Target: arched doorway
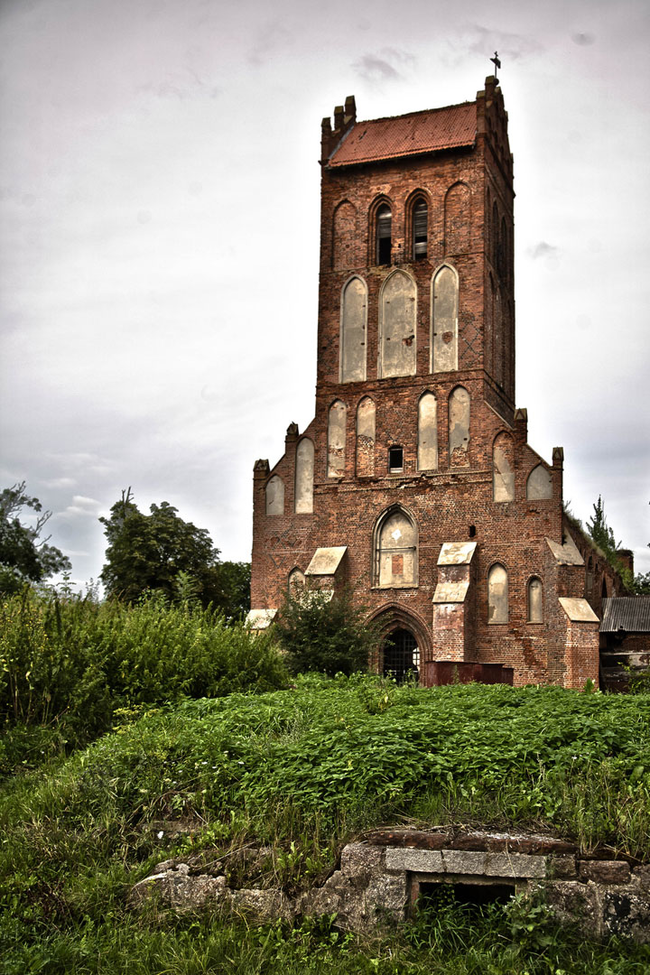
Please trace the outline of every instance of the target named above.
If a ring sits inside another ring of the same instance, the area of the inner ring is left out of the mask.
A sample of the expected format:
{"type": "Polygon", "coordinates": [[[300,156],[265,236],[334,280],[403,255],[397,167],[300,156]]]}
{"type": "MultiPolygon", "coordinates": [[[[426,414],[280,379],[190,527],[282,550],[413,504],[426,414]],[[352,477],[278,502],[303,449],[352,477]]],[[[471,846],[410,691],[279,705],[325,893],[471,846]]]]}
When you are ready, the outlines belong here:
{"type": "Polygon", "coordinates": [[[401,683],[408,679],[419,680],[420,658],[420,651],[415,637],[410,630],[403,628],[394,629],[387,637],[383,649],[383,674],[401,683]]]}

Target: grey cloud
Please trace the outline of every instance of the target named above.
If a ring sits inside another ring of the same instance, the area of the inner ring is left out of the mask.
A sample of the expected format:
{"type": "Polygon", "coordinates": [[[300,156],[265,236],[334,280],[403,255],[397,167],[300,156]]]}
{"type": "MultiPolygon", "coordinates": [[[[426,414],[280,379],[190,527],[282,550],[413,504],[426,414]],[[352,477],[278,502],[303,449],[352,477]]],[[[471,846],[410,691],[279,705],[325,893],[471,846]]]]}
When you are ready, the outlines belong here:
{"type": "Polygon", "coordinates": [[[373,54],[364,55],[354,63],[353,68],[360,76],[368,80],[394,80],[402,77],[402,72],[396,68],[396,63],[401,68],[410,66],[414,59],[409,53],[393,48],[385,48],[380,51],[379,55],[373,54]]]}
{"type": "Polygon", "coordinates": [[[576,32],[571,35],[571,40],[576,44],[580,46],[588,46],[594,44],[596,39],[594,34],[587,32],[576,32]]]}
{"type": "Polygon", "coordinates": [[[560,248],[545,241],[541,241],[534,246],[528,249],[530,256],[535,260],[539,258],[550,258],[557,257],[560,252],[560,248]]]}
{"type": "Polygon", "coordinates": [[[493,51],[497,51],[505,69],[509,60],[518,61],[527,56],[542,50],[542,45],[531,36],[492,29],[478,24],[468,25],[467,31],[468,37],[466,41],[469,45],[468,49],[470,53],[483,55],[487,58],[491,56],[493,51]]]}
{"type": "Polygon", "coordinates": [[[267,62],[279,49],[291,46],[293,39],[293,34],[280,21],[267,22],[259,31],[256,40],[248,56],[249,62],[255,65],[261,65],[267,62]]]}

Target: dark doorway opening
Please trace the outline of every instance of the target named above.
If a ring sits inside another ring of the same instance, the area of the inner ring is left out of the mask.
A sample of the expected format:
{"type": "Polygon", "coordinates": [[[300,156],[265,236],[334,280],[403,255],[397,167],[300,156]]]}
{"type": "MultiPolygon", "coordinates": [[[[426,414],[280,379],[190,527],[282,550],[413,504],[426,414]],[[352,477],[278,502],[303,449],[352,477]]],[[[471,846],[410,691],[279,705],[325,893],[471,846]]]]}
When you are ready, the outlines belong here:
{"type": "Polygon", "coordinates": [[[455,904],[463,908],[479,908],[496,903],[506,904],[516,893],[515,885],[500,883],[433,883],[419,882],[418,909],[434,909],[438,907],[455,904]]]}
{"type": "Polygon", "coordinates": [[[383,674],[401,683],[409,679],[417,681],[419,677],[419,652],[416,639],[409,630],[400,628],[395,630],[388,636],[384,645],[383,658],[383,674]]]}

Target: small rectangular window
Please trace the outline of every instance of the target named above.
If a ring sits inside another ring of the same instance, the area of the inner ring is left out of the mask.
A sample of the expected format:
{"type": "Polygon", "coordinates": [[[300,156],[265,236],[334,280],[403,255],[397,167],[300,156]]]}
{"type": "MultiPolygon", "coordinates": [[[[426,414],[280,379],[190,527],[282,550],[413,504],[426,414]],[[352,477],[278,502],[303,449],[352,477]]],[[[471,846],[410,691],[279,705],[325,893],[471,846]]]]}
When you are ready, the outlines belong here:
{"type": "Polygon", "coordinates": [[[403,455],[403,448],[399,446],[393,446],[389,448],[389,469],[391,472],[398,471],[402,471],[404,466],[403,455]]]}

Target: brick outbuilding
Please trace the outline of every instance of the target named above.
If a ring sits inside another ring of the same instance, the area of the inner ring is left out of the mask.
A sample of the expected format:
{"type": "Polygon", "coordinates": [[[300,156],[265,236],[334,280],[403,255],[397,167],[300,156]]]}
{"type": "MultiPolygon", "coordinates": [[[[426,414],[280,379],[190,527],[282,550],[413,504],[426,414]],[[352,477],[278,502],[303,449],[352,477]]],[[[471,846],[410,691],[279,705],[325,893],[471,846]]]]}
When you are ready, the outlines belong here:
{"type": "Polygon", "coordinates": [[[322,122],[321,245],[315,418],[303,432],[292,423],[287,430],[285,455],[271,468],[265,459],[255,462],[251,624],[268,626],[291,584],[310,578],[329,590],[349,583],[382,629],[384,644],[377,668],[400,675],[416,671],[425,684],[439,680],[439,662],[498,664],[512,669],[515,683],[546,682],[581,688],[589,678],[598,684],[598,612],[603,595],[615,595],[619,580],[563,511],[563,450],[555,447],[550,464],[527,443],[527,411],[515,407],[515,355],[513,171],[502,92],[492,76],[472,102],[390,118],[358,122],[353,97],[322,122]]]}

